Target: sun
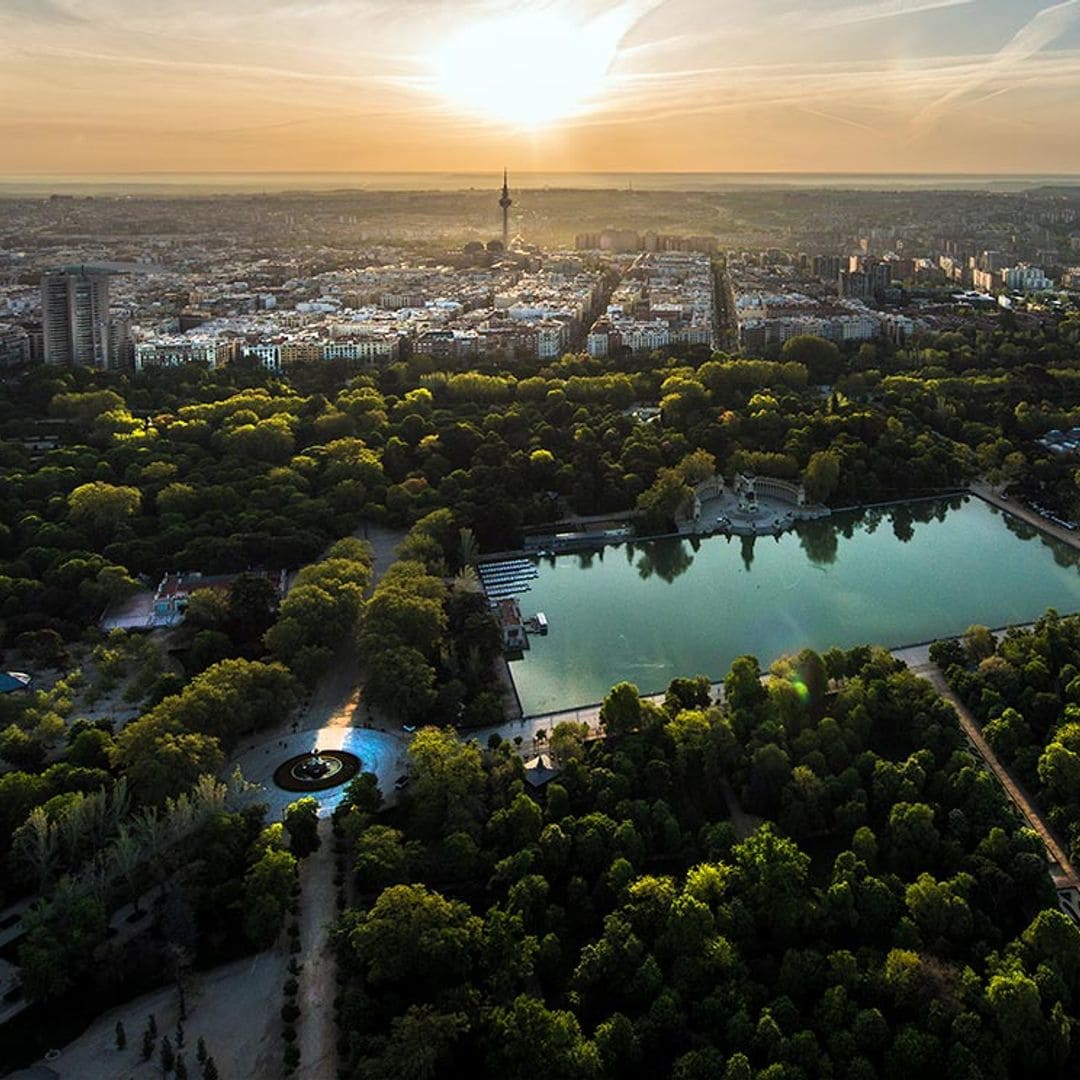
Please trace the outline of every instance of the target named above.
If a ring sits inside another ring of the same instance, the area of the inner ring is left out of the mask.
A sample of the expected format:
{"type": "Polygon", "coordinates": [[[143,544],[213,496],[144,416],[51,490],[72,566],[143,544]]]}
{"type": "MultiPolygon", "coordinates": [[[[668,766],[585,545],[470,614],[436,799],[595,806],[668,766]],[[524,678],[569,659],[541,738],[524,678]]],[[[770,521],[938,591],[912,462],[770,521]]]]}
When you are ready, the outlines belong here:
{"type": "Polygon", "coordinates": [[[567,16],[548,10],[494,18],[468,25],[441,45],[430,59],[433,90],[448,104],[473,116],[526,129],[541,128],[584,113],[594,106],[603,92],[619,41],[599,20],[579,25],[567,16]]]}

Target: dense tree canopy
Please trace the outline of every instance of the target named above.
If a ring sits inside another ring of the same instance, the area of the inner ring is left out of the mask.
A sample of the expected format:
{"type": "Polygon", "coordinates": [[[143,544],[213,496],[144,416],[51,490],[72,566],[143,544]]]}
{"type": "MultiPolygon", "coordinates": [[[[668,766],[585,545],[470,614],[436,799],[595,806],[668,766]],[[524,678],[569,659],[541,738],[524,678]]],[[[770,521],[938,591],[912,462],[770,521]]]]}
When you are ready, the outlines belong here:
{"type": "Polygon", "coordinates": [[[970,756],[951,708],[885,652],[863,648],[822,658],[808,651],[778,663],[766,686],[752,657],[737,661],[727,679],[727,701],[718,707],[695,679],[675,680],[661,709],[640,699],[630,683],[614,687],[602,707],[606,738],[588,743],[571,727],[557,737],[561,774],[540,793],[524,786],[519,759],[503,744],[483,750],[437,728],[422,729],[410,748],[411,783],[389,826],[347,806],[338,823],[355,852],[356,882],[368,900],[345,916],[335,940],[348,982],[342,1010],[356,1076],[385,1073],[393,1053],[404,1053],[409,1068],[499,1076],[620,1077],[906,1077],[915,1068],[927,1076],[1001,1077],[1069,1075],[1075,994],[1080,972],[1080,930],[1056,909],[1038,838],[1019,820],[995,781],[970,756]]]}

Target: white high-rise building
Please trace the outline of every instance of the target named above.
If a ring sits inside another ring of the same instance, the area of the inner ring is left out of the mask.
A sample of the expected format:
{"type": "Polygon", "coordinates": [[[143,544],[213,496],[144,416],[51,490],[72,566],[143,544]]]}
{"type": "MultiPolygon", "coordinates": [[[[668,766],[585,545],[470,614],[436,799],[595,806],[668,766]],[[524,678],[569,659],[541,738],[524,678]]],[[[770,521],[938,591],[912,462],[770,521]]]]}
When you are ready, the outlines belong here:
{"type": "Polygon", "coordinates": [[[1052,288],[1053,282],[1046,277],[1042,269],[1021,264],[1015,267],[1009,268],[1002,271],[1003,282],[1006,288],[1019,291],[1038,291],[1052,288]]]}

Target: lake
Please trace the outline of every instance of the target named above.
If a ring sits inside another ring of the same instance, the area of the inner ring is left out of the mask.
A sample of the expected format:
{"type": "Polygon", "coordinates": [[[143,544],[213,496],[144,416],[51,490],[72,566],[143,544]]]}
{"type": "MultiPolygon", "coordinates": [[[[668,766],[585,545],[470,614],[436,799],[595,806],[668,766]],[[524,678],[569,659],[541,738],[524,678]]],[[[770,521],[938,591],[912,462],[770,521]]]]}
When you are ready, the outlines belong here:
{"type": "Polygon", "coordinates": [[[551,627],[547,636],[531,636],[531,649],[509,666],[526,716],[599,702],[614,683],[629,679],[644,693],[661,692],[675,676],[704,674],[718,681],[738,655],[754,654],[765,668],[777,657],[808,646],[821,651],[869,642],[895,647],[961,634],[973,622],[995,627],[1031,622],[1051,606],[1063,614],[1080,611],[1080,553],[972,496],[836,514],[778,537],[675,539],[617,545],[597,552],[540,559],[538,578],[520,599],[523,615],[544,611],[551,627]]]}

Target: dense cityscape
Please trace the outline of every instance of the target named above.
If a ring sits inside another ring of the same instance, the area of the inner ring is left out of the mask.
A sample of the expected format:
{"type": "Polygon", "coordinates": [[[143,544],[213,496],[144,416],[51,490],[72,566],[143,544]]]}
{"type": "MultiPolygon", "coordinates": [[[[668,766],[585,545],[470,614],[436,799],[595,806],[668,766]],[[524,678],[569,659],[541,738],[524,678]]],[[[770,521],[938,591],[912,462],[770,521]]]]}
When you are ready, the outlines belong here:
{"type": "MultiPolygon", "coordinates": [[[[1080,211],[1075,198],[1054,189],[1011,196],[971,193],[852,193],[861,215],[835,191],[716,196],[708,213],[691,203],[681,210],[686,228],[702,227],[709,217],[733,224],[722,233],[677,235],[610,227],[591,233],[572,233],[575,213],[592,218],[607,201],[619,205],[627,193],[541,193],[542,209],[521,214],[499,235],[454,246],[461,223],[418,208],[409,231],[381,225],[394,198],[360,199],[352,196],[185,199],[187,229],[178,237],[168,204],[152,200],[59,197],[11,203],[2,234],[0,362],[11,368],[30,363],[76,363],[115,370],[196,363],[211,368],[240,360],[275,372],[335,360],[370,371],[416,354],[455,364],[550,360],[575,350],[598,358],[694,345],[768,356],[791,337],[809,334],[837,342],[886,340],[902,346],[922,332],[993,327],[1000,308],[1035,326],[1073,312],[1080,283],[1080,211]],[[62,324],[84,290],[88,322],[77,342],[62,324]],[[563,242],[542,246],[508,227],[527,229],[534,219],[538,236],[563,242]],[[72,240],[92,217],[97,235],[80,243],[72,240]],[[261,240],[280,221],[286,236],[261,240]],[[767,223],[774,218],[791,222],[770,234],[767,223]]],[[[637,201],[680,203],[688,197],[638,193],[637,201]]]]}

